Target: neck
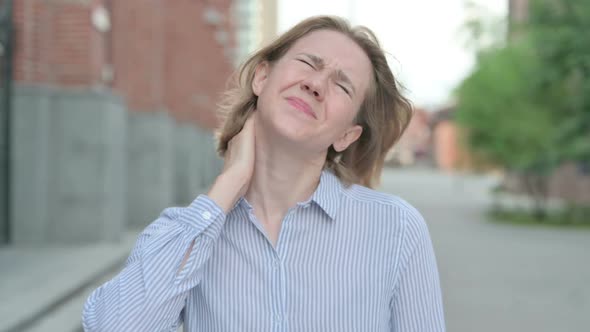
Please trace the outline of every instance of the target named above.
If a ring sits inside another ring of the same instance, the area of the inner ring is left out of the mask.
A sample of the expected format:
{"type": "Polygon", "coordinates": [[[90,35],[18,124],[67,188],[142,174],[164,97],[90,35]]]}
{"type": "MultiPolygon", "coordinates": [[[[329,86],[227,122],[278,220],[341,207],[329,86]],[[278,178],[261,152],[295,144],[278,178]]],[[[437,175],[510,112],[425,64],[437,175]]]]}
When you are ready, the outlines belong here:
{"type": "Polygon", "coordinates": [[[280,221],[290,208],[301,202],[310,198],[318,185],[326,155],[319,155],[307,159],[294,152],[292,148],[286,148],[275,140],[268,139],[264,132],[257,127],[255,151],[255,166],[249,189],[246,193],[245,197],[255,210],[256,215],[269,222],[280,221]]]}

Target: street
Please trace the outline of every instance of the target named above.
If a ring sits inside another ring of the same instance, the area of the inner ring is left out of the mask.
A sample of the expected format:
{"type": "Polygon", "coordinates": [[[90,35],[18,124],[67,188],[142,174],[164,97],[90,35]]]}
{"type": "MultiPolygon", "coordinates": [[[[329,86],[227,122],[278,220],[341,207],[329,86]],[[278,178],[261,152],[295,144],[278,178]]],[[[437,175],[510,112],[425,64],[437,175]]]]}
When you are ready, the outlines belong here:
{"type": "Polygon", "coordinates": [[[573,229],[539,226],[535,227],[500,224],[486,221],[484,213],[490,202],[487,188],[494,183],[494,179],[475,176],[446,175],[426,170],[406,170],[390,169],[385,171],[381,190],[395,194],[407,200],[421,211],[429,226],[437,257],[442,284],[448,332],[487,331],[590,331],[590,229],[573,229]]]}

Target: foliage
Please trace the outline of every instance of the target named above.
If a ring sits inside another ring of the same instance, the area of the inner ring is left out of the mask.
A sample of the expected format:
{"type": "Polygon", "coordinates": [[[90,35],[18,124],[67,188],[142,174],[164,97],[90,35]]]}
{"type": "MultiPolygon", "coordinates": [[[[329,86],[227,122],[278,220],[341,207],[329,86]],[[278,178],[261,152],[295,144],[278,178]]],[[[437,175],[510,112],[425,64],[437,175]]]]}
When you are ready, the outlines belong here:
{"type": "Polygon", "coordinates": [[[487,159],[500,164],[512,170],[526,171],[533,169],[540,171],[549,167],[554,140],[552,133],[553,115],[535,95],[536,91],[530,83],[530,79],[539,69],[539,65],[527,48],[521,44],[498,49],[493,49],[480,56],[478,68],[458,88],[459,103],[454,118],[468,129],[469,144],[472,149],[487,159]]]}
{"type": "MultiPolygon", "coordinates": [[[[570,160],[587,165],[590,161],[590,37],[590,1],[580,0],[531,0],[528,23],[520,25],[512,24],[508,42],[502,42],[502,38],[496,38],[494,43],[472,43],[472,45],[487,45],[477,49],[477,64],[475,69],[456,89],[457,108],[455,113],[456,119],[467,131],[467,144],[475,154],[503,167],[510,171],[522,174],[530,194],[537,202],[537,214],[543,217],[547,190],[547,177],[553,169],[565,161],[570,160]]],[[[477,19],[465,23],[472,31],[471,36],[476,39],[486,35],[482,28],[490,24],[478,23],[477,19]]]]}
{"type": "Polygon", "coordinates": [[[540,1],[531,1],[531,12],[528,31],[543,68],[535,77],[538,87],[543,97],[542,101],[561,116],[556,125],[556,134],[561,146],[560,153],[560,159],[580,161],[586,163],[590,161],[590,37],[590,1],[582,0],[540,1]]]}
{"type": "Polygon", "coordinates": [[[504,223],[508,222],[513,224],[530,225],[539,224],[559,227],[563,226],[568,227],[573,227],[590,228],[590,221],[587,217],[590,212],[590,207],[578,206],[571,206],[558,210],[549,212],[543,219],[537,218],[526,210],[508,210],[496,209],[488,211],[488,215],[494,222],[504,223]]]}

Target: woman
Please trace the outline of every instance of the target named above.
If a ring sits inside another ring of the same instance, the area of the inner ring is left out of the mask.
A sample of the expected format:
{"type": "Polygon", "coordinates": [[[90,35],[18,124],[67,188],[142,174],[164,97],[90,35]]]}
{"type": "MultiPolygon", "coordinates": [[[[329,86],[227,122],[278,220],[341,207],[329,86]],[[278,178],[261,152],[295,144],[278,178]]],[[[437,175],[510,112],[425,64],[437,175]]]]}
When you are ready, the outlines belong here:
{"type": "Polygon", "coordinates": [[[302,22],[257,53],[242,66],[234,88],[228,92],[225,105],[226,118],[219,135],[219,150],[225,159],[224,168],[207,194],[198,196],[187,208],[169,208],[140,235],[124,269],[113,279],[93,292],[85,306],[83,316],[84,328],[89,331],[173,331],[182,323],[187,331],[445,331],[438,272],[428,230],[419,212],[400,198],[369,189],[379,178],[385,155],[405,129],[411,116],[411,105],[401,94],[375,36],[366,28],[351,28],[345,20],[332,17],[315,17],[302,22]]]}

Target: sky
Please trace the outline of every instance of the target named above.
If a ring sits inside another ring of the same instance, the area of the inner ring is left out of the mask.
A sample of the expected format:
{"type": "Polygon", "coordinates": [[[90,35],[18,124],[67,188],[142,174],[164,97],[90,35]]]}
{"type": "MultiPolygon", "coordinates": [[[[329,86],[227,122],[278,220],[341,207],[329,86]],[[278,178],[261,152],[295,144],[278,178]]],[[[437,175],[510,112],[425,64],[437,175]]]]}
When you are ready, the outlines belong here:
{"type": "MultiPolygon", "coordinates": [[[[389,54],[388,60],[394,74],[407,90],[407,94],[416,106],[434,110],[451,102],[451,92],[473,68],[474,62],[473,54],[465,45],[465,39],[461,28],[469,14],[465,6],[465,0],[282,0],[278,0],[278,29],[280,34],[303,19],[310,16],[324,14],[344,16],[354,24],[364,25],[372,29],[380,40],[385,51],[389,54]]],[[[508,0],[471,0],[485,8],[491,15],[499,17],[505,16],[507,12],[508,0]]]]}

